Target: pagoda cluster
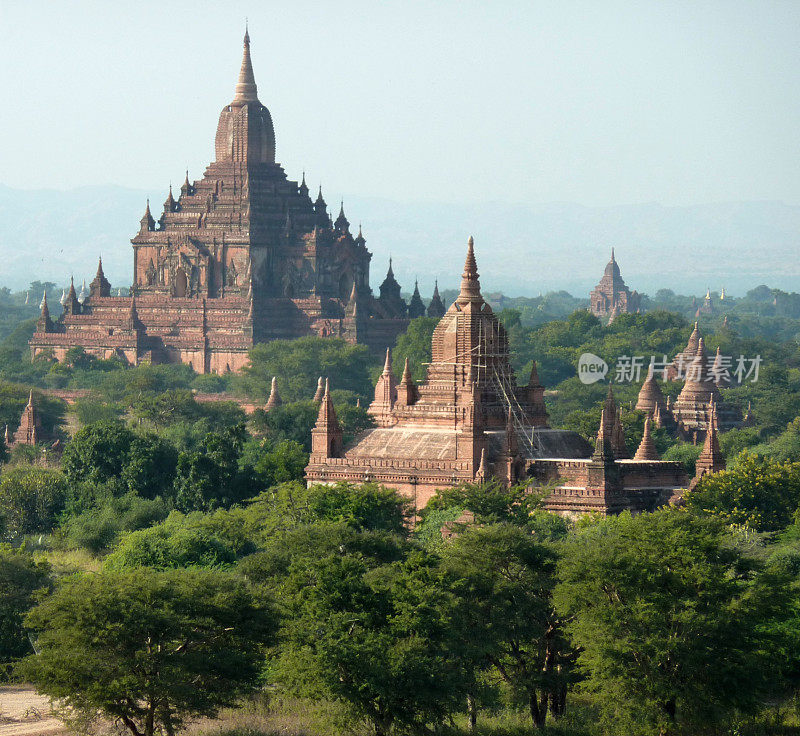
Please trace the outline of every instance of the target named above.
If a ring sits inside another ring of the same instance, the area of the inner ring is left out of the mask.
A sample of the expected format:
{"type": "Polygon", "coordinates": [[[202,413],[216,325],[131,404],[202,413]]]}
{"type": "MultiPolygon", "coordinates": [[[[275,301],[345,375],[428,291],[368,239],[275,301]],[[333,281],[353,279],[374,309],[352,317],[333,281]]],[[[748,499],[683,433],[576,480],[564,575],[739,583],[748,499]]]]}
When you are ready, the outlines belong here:
{"type": "Polygon", "coordinates": [[[754,425],[754,418],[749,406],[744,417],[736,406],[726,404],[720,390],[729,387],[731,380],[723,364],[723,359],[718,347],[714,358],[710,359],[696,321],[685,349],[661,372],[664,381],[684,381],[677,399],[673,402],[670,397],[665,395],[651,367],[639,393],[636,408],[649,416],[656,427],[665,427],[673,434],[689,441],[698,442],[714,427],[721,430],[754,425]]]}

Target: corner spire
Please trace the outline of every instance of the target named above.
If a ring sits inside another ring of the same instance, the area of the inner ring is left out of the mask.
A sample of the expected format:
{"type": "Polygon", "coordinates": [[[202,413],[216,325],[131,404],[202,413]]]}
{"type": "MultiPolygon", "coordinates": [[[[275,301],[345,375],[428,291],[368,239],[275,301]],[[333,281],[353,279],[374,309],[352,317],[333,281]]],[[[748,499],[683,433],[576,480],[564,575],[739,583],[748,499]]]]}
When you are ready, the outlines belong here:
{"type": "Polygon", "coordinates": [[[231,104],[235,106],[241,106],[253,102],[258,102],[257,91],[257,87],[254,76],[250,54],[250,43],[249,30],[246,25],[246,29],[243,42],[243,57],[235,92],[235,96],[231,104]]]}
{"type": "Polygon", "coordinates": [[[53,326],[47,301],[46,289],[40,306],[41,312],[36,324],[36,332],[51,332],[53,326]]]}
{"type": "Polygon", "coordinates": [[[312,430],[312,438],[311,461],[327,459],[333,457],[341,457],[343,453],[343,440],[342,429],[337,418],[330,392],[328,379],[326,377],[324,392],[320,404],[317,420],[315,426],[312,430]]]}

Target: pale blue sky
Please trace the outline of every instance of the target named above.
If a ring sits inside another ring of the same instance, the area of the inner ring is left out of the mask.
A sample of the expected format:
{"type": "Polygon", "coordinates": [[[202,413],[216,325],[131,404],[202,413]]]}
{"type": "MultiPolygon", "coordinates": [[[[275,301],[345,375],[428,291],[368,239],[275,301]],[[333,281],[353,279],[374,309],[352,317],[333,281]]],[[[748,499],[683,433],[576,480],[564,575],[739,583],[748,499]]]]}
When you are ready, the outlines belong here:
{"type": "Polygon", "coordinates": [[[435,2],[395,1],[275,2],[112,2],[5,0],[0,4],[0,183],[25,189],[111,183],[164,192],[170,180],[179,185],[186,165],[197,178],[211,157],[218,111],[232,96],[240,59],[244,17],[249,16],[254,66],[261,99],[274,115],[279,160],[294,179],[305,169],[310,187],[322,181],[329,203],[346,194],[426,201],[571,201],[592,205],[657,201],[667,205],[767,198],[800,204],[800,2],[737,1],[635,2],[435,2]]]}

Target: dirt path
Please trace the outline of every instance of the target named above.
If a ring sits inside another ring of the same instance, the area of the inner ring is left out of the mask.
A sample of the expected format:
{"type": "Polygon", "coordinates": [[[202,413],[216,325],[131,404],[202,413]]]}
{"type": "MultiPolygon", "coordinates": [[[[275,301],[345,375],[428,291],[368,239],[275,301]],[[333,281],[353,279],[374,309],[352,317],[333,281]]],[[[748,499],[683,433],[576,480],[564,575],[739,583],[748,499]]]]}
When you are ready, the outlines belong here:
{"type": "Polygon", "coordinates": [[[63,724],[51,714],[49,702],[47,698],[39,694],[32,688],[26,685],[11,685],[9,686],[0,686],[0,736],[33,736],[41,734],[50,736],[54,736],[68,733],[63,724]]]}

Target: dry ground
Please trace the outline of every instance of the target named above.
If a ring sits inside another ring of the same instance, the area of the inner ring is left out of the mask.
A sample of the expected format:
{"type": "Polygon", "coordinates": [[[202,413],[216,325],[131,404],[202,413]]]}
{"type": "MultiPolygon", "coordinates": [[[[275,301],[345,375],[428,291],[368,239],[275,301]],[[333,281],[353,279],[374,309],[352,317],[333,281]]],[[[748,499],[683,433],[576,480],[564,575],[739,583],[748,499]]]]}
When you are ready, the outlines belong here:
{"type": "Polygon", "coordinates": [[[0,736],[34,736],[40,734],[54,736],[68,733],[61,722],[51,714],[49,702],[47,698],[39,694],[30,686],[22,685],[0,686],[0,736]]]}

